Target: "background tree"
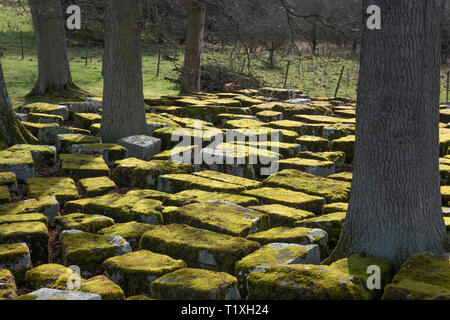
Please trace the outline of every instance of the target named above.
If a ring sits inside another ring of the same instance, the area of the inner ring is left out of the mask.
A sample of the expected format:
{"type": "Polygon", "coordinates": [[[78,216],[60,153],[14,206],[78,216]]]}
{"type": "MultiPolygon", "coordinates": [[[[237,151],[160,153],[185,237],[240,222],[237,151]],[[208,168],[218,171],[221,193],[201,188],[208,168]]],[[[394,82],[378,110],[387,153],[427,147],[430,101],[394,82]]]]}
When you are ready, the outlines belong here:
{"type": "Polygon", "coordinates": [[[363,0],[364,11],[370,5],[376,4],[382,9],[382,30],[371,30],[363,26],[360,78],[358,90],[356,145],[352,188],[347,215],[339,243],[328,261],[363,252],[389,260],[399,267],[410,255],[421,252],[443,253],[448,241],[443,218],[440,188],[439,159],[439,92],[440,20],[443,2],[439,0],[411,0],[384,1],[363,0]]]}
{"type": "Polygon", "coordinates": [[[201,61],[203,45],[203,40],[205,21],[206,6],[203,2],[195,0],[189,0],[188,5],[187,28],[186,46],[185,53],[185,58],[181,83],[181,91],[189,93],[192,92],[200,91],[201,69],[201,61]]]}
{"type": "Polygon", "coordinates": [[[60,0],[29,0],[29,4],[32,16],[36,41],[38,64],[38,79],[34,88],[27,96],[42,95],[53,92],[66,93],[74,93],[80,89],[72,81],[69,65],[66,45],[65,28],[65,22],[63,18],[63,13],[60,0]]]}
{"type": "Polygon", "coordinates": [[[1,61],[0,62],[0,150],[2,150],[16,144],[25,144],[29,143],[36,144],[37,140],[21,123],[16,117],[12,109],[11,101],[10,101],[4,79],[1,61]]]}
{"type": "Polygon", "coordinates": [[[118,139],[129,136],[147,133],[144,105],[142,71],[142,28],[143,24],[142,15],[142,0],[136,0],[124,1],[120,0],[111,0],[106,3],[105,50],[103,64],[104,87],[103,96],[103,107],[101,129],[100,135],[104,142],[117,142],[118,139]]]}

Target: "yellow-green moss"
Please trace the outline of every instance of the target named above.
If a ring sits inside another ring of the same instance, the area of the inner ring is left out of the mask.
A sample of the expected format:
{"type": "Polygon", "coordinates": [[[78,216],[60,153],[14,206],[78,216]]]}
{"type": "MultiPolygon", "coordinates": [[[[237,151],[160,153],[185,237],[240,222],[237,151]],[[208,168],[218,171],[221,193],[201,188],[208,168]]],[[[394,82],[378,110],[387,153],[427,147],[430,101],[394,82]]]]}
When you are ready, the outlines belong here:
{"type": "Polygon", "coordinates": [[[271,227],[294,227],[295,222],[314,217],[314,213],[307,211],[293,208],[277,204],[270,205],[254,206],[248,208],[262,212],[270,216],[270,223],[271,227]]]}
{"type": "Polygon", "coordinates": [[[100,123],[102,118],[101,115],[94,113],[75,113],[71,116],[73,117],[74,125],[81,128],[85,129],[89,129],[94,123],[100,123]]]}
{"type": "Polygon", "coordinates": [[[159,177],[158,190],[170,193],[174,193],[190,189],[197,189],[207,191],[218,192],[239,193],[245,189],[243,186],[239,185],[210,179],[195,175],[185,174],[166,174],[159,177]]]}
{"type": "Polygon", "coordinates": [[[64,230],[70,230],[74,229],[83,231],[87,232],[96,233],[100,230],[111,226],[114,224],[114,220],[108,217],[99,215],[89,215],[80,213],[67,214],[69,215],[59,216],[55,217],[55,225],[58,231],[60,232],[64,230]]]}
{"type": "Polygon", "coordinates": [[[15,281],[14,277],[10,271],[4,269],[0,269],[0,283],[2,284],[0,287],[0,300],[8,300],[12,299],[16,297],[16,290],[17,290],[15,281]]]}
{"type": "Polygon", "coordinates": [[[349,275],[329,266],[305,265],[297,264],[295,265],[276,265],[268,267],[264,273],[256,272],[252,273],[247,277],[248,289],[249,293],[246,299],[253,300],[267,300],[271,299],[282,300],[366,300],[371,298],[366,290],[361,286],[352,282],[349,275]]]}
{"type": "Polygon", "coordinates": [[[237,288],[237,279],[231,275],[221,272],[217,272],[199,269],[184,268],[168,274],[158,279],[151,284],[152,297],[157,299],[178,300],[192,299],[197,300],[218,300],[239,299],[240,297],[237,288]]]}
{"type": "Polygon", "coordinates": [[[54,196],[59,203],[64,203],[67,201],[74,200],[79,198],[79,193],[74,181],[70,178],[58,177],[46,177],[44,178],[32,178],[27,180],[27,193],[28,197],[36,199],[47,196],[54,196]]]}
{"type": "Polygon", "coordinates": [[[165,255],[155,253],[145,250],[138,251],[107,259],[103,264],[102,268],[106,271],[107,276],[124,289],[126,295],[147,294],[151,294],[150,285],[154,280],[164,275],[187,266],[182,260],[175,260],[165,255]]]}
{"type": "Polygon", "coordinates": [[[59,157],[60,161],[59,170],[59,174],[62,176],[68,176],[78,180],[79,179],[104,176],[109,176],[109,168],[104,159],[102,155],[94,154],[93,155],[87,154],[60,154],[59,157]]]}
{"type": "Polygon", "coordinates": [[[102,298],[102,300],[124,300],[125,298],[124,293],[121,287],[116,284],[103,275],[99,275],[90,279],[81,281],[81,287],[80,291],[88,293],[99,294],[102,298]]]}
{"type": "Polygon", "coordinates": [[[37,199],[30,199],[18,202],[8,204],[0,205],[0,216],[5,215],[23,214],[28,213],[44,212],[48,209],[54,206],[59,206],[56,200],[49,196],[44,196],[46,197],[41,197],[37,199]]]}
{"type": "Polygon", "coordinates": [[[336,202],[338,203],[333,203],[324,205],[322,208],[322,213],[325,214],[340,212],[346,212],[348,208],[348,203],[342,202],[336,202]]]}
{"type": "Polygon", "coordinates": [[[48,226],[48,217],[40,213],[31,213],[27,214],[20,214],[4,215],[0,215],[0,225],[3,224],[7,224],[25,222],[40,222],[48,226]]]}
{"type": "Polygon", "coordinates": [[[134,221],[152,224],[162,224],[162,217],[161,213],[162,209],[162,204],[159,200],[146,199],[142,199],[133,196],[111,193],[103,196],[92,198],[82,199],[75,201],[66,202],[65,208],[66,212],[74,213],[79,212],[90,214],[101,214],[109,217],[120,223],[134,221]]]}
{"type": "Polygon", "coordinates": [[[36,290],[44,287],[63,290],[67,290],[67,283],[69,279],[74,273],[74,271],[62,265],[56,264],[45,264],[34,268],[26,272],[25,281],[28,288],[36,290]]]}
{"type": "Polygon", "coordinates": [[[17,164],[30,165],[30,166],[34,165],[34,163],[31,152],[27,151],[18,151],[2,150],[4,151],[0,151],[0,165],[8,165],[17,164]]]}
{"type": "Polygon", "coordinates": [[[345,137],[338,139],[332,141],[331,148],[332,151],[341,151],[345,153],[346,155],[346,161],[348,162],[352,162],[354,158],[355,141],[355,137],[354,135],[350,135],[345,137]]]}
{"type": "Polygon", "coordinates": [[[345,212],[336,212],[324,215],[319,217],[308,219],[303,220],[295,223],[295,226],[300,227],[318,228],[324,230],[328,233],[329,237],[329,241],[332,245],[336,244],[340,236],[343,224],[345,220],[346,214],[345,212]]]}
{"type": "Polygon", "coordinates": [[[140,247],[151,251],[169,255],[173,258],[180,259],[186,262],[189,267],[197,267],[227,272],[233,275],[235,262],[259,248],[261,246],[256,242],[239,237],[235,237],[206,230],[194,228],[186,225],[170,224],[171,225],[159,226],[152,230],[145,233],[140,242],[140,247]]]}
{"type": "Polygon", "coordinates": [[[262,184],[258,181],[244,178],[237,176],[232,175],[214,171],[200,171],[202,172],[197,172],[193,173],[194,175],[218,181],[229,183],[240,185],[246,188],[247,189],[253,189],[258,187],[262,184]]]}
{"type": "Polygon", "coordinates": [[[181,206],[189,204],[194,203],[204,202],[214,200],[221,200],[245,207],[258,204],[258,200],[256,198],[244,196],[233,194],[214,192],[210,192],[201,190],[194,189],[192,190],[186,190],[173,195],[166,200],[164,204],[172,206],[181,206]]]}
{"type": "Polygon", "coordinates": [[[351,187],[351,183],[329,179],[316,176],[298,170],[288,169],[275,174],[264,180],[263,184],[267,186],[290,189],[296,191],[303,192],[310,195],[324,197],[327,203],[340,202],[347,202],[348,200],[351,187]]]}
{"type": "Polygon", "coordinates": [[[103,195],[109,193],[115,192],[117,188],[115,184],[112,180],[107,177],[96,177],[92,178],[81,179],[79,182],[80,187],[85,194],[89,197],[94,197],[103,195]]]}
{"type": "Polygon", "coordinates": [[[108,235],[119,235],[126,239],[130,244],[133,248],[137,248],[139,246],[139,242],[143,234],[148,231],[153,230],[156,226],[148,224],[140,223],[134,221],[127,223],[119,223],[114,225],[107,228],[102,229],[98,231],[99,234],[108,235]]]}
{"type": "Polygon", "coordinates": [[[321,208],[325,201],[322,198],[305,194],[305,193],[293,191],[288,189],[278,188],[265,187],[263,188],[248,190],[241,193],[244,195],[254,197],[260,200],[262,204],[279,204],[316,213],[318,214],[321,213],[321,208]]]}
{"type": "Polygon", "coordinates": [[[340,172],[342,173],[337,173],[329,176],[326,178],[340,181],[352,182],[353,174],[350,172],[340,172]]]}
{"type": "Polygon", "coordinates": [[[210,201],[191,204],[169,210],[163,212],[164,221],[167,223],[173,223],[186,224],[191,226],[234,236],[239,236],[244,237],[251,233],[267,230],[270,226],[269,217],[265,214],[219,200],[214,200],[210,201]]]}

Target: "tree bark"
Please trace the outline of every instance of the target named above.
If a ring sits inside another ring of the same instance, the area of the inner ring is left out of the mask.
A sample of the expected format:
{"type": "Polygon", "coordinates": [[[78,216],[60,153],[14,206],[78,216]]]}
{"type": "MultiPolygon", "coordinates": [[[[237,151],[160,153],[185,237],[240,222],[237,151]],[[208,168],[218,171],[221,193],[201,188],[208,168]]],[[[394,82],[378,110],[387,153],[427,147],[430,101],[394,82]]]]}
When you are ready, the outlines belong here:
{"type": "Polygon", "coordinates": [[[27,96],[42,95],[53,92],[61,92],[73,89],[80,90],[72,81],[69,65],[66,44],[65,25],[62,8],[60,0],[29,0],[30,7],[32,16],[36,41],[38,64],[38,79],[33,90],[27,96]]]}
{"type": "Polygon", "coordinates": [[[181,91],[187,93],[198,92],[201,88],[201,61],[203,45],[203,40],[205,21],[205,17],[206,7],[204,3],[194,0],[189,0],[188,9],[187,36],[185,54],[185,58],[181,86],[181,91]]]}
{"type": "Polygon", "coordinates": [[[120,138],[147,133],[143,91],[142,68],[142,0],[110,0],[107,5],[106,14],[104,63],[103,67],[104,81],[102,122],[100,135],[104,142],[116,143],[120,138]]]}
{"type": "Polygon", "coordinates": [[[1,60],[0,62],[0,150],[2,150],[16,144],[35,144],[39,141],[24,127],[14,114],[5,83],[2,69],[1,60]]]}
{"type": "Polygon", "coordinates": [[[368,30],[364,20],[360,75],[358,88],[356,142],[353,182],[347,215],[339,243],[326,263],[353,254],[363,252],[389,260],[398,268],[410,255],[421,252],[443,253],[448,246],[448,240],[443,219],[440,189],[439,158],[439,74],[440,22],[442,1],[438,0],[363,0],[364,12],[369,5],[378,5],[381,9],[381,30],[368,30]]]}

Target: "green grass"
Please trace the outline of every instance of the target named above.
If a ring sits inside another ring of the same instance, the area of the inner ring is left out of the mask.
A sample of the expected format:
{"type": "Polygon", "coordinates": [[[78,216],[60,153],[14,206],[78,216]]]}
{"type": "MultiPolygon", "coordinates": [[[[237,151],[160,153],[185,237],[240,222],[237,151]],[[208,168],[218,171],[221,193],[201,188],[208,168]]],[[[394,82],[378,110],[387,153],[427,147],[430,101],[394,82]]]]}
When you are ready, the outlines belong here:
{"type": "MultiPolygon", "coordinates": [[[[15,107],[34,100],[25,100],[24,96],[32,89],[37,78],[37,61],[31,17],[28,11],[23,12],[16,8],[0,7],[0,50],[3,54],[2,63],[8,90],[15,107]],[[24,47],[24,59],[21,58],[20,31],[23,31],[24,47]]],[[[305,55],[301,57],[288,57],[292,61],[286,87],[301,89],[312,96],[333,97],[342,66],[344,65],[345,69],[338,95],[355,99],[359,65],[358,60],[346,57],[342,53],[340,57],[323,54],[317,57],[305,55]]],[[[68,41],[68,50],[71,70],[74,81],[82,88],[95,96],[102,96],[103,85],[101,55],[101,48],[91,49],[87,66],[85,66],[85,60],[81,58],[86,55],[86,48],[80,46],[72,41],[68,41]]],[[[172,82],[164,80],[164,77],[177,78],[178,74],[174,69],[173,62],[161,60],[160,76],[156,78],[157,55],[153,50],[145,47],[143,53],[143,70],[144,92],[145,97],[156,97],[169,94],[177,94],[179,90],[178,86],[172,82]]],[[[275,69],[267,69],[261,61],[265,59],[265,53],[260,53],[257,59],[252,57],[252,72],[264,81],[264,85],[283,87],[287,60],[280,61],[275,69]]],[[[224,53],[220,53],[217,47],[205,45],[203,63],[218,63],[230,65],[230,47],[224,53]]],[[[241,69],[245,55],[231,59],[236,70],[241,69]]],[[[445,99],[445,70],[442,71],[442,79],[441,102],[445,99]]],[[[178,53],[180,58],[176,63],[179,68],[183,61],[183,53],[181,47],[178,53]]]]}

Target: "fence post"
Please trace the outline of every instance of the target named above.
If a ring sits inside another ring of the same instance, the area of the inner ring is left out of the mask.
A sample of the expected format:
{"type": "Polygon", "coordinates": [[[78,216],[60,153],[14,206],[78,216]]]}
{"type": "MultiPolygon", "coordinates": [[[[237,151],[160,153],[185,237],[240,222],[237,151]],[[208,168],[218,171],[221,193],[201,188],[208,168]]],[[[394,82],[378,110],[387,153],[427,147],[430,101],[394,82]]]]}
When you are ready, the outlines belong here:
{"type": "Polygon", "coordinates": [[[285,88],[286,90],[288,77],[290,66],[291,61],[288,61],[287,68],[286,67],[286,72],[284,82],[284,90],[285,88]]]}
{"type": "Polygon", "coordinates": [[[156,77],[159,77],[160,72],[160,68],[161,54],[161,50],[158,46],[158,59],[157,68],[157,72],[156,77]]]}
{"type": "Polygon", "coordinates": [[[340,83],[342,79],[343,74],[345,66],[342,66],[342,67],[339,79],[337,85],[334,97],[337,97],[338,92],[340,87],[340,83]]]}
{"type": "Polygon", "coordinates": [[[21,45],[21,52],[22,60],[24,60],[24,50],[23,35],[23,31],[20,31],[21,45]]]}

